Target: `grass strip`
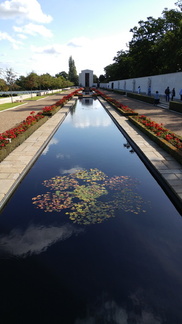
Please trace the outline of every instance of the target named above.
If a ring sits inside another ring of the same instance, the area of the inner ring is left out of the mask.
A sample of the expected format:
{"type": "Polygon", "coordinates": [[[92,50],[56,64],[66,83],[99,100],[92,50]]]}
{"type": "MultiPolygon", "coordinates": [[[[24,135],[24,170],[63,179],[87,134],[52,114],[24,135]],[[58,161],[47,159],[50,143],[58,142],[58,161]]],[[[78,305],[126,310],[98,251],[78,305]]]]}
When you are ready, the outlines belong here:
{"type": "Polygon", "coordinates": [[[8,103],[0,104],[0,111],[1,111],[11,108],[24,104],[22,102],[16,103],[18,102],[15,103],[8,103]]]}

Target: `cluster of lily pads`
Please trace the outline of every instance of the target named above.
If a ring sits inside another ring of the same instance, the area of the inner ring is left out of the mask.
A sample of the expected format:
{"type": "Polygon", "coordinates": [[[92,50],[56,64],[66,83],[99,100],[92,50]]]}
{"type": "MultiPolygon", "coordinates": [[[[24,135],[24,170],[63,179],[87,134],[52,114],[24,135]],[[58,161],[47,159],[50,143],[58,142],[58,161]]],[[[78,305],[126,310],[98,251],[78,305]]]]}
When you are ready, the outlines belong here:
{"type": "Polygon", "coordinates": [[[46,212],[60,212],[64,210],[66,215],[68,215],[69,219],[75,223],[83,225],[102,223],[103,221],[115,216],[117,210],[125,212],[129,212],[137,214],[141,212],[146,212],[143,208],[144,202],[141,196],[137,192],[137,180],[128,176],[119,176],[109,177],[103,172],[95,168],[96,169],[82,170],[78,170],[71,174],[63,176],[57,176],[48,180],[44,180],[43,185],[49,189],[49,191],[32,198],[33,203],[36,207],[45,211],[46,212]]]}

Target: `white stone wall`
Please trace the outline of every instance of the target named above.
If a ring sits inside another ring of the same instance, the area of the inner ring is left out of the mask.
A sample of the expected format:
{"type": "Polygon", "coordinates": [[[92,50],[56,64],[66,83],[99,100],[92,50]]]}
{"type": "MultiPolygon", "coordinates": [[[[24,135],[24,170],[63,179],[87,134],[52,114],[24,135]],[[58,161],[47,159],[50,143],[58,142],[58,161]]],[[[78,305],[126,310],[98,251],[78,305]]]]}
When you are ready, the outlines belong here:
{"type": "Polygon", "coordinates": [[[158,75],[143,77],[131,79],[120,80],[112,81],[106,84],[107,83],[100,84],[100,87],[110,88],[134,92],[138,92],[137,91],[139,85],[141,89],[141,93],[146,94],[148,93],[148,89],[149,83],[151,86],[151,92],[152,96],[157,90],[161,96],[164,95],[165,97],[164,91],[168,85],[171,91],[174,87],[176,91],[176,99],[180,99],[179,92],[182,87],[182,72],[175,72],[177,73],[173,73],[158,75]]]}

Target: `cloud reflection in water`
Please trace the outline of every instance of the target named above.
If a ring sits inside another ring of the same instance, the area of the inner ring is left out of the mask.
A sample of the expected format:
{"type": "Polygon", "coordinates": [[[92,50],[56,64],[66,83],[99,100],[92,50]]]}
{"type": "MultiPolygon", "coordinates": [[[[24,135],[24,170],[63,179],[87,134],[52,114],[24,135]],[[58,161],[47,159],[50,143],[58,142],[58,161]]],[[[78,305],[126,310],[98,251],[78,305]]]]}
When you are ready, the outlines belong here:
{"type": "Polygon", "coordinates": [[[38,226],[31,224],[24,232],[20,229],[14,229],[7,235],[0,237],[0,248],[3,253],[7,253],[11,255],[22,257],[26,257],[28,255],[39,254],[45,251],[52,245],[59,241],[65,240],[69,238],[74,234],[77,234],[83,231],[83,229],[78,229],[73,226],[69,224],[66,224],[62,226],[53,226],[47,227],[39,225],[38,226]]]}
{"type": "Polygon", "coordinates": [[[46,155],[48,153],[49,149],[49,148],[51,145],[55,145],[58,144],[59,140],[57,140],[54,136],[54,139],[53,137],[45,148],[43,152],[41,153],[44,155],[46,155]]]}
{"type": "Polygon", "coordinates": [[[79,117],[75,116],[74,121],[74,125],[76,128],[80,128],[95,127],[107,127],[111,124],[112,120],[110,120],[106,115],[106,118],[105,119],[101,119],[98,117],[97,117],[94,119],[90,119],[89,116],[83,116],[81,120],[79,117]]]}
{"type": "Polygon", "coordinates": [[[158,316],[157,317],[153,314],[151,310],[146,310],[144,304],[143,307],[139,300],[136,299],[135,301],[130,300],[130,307],[125,310],[122,306],[118,305],[115,301],[111,299],[105,298],[105,296],[100,296],[94,305],[87,305],[87,309],[88,315],[84,318],[77,318],[74,324],[86,324],[105,323],[126,324],[130,323],[151,324],[161,324],[163,323],[162,319],[158,316]]]}

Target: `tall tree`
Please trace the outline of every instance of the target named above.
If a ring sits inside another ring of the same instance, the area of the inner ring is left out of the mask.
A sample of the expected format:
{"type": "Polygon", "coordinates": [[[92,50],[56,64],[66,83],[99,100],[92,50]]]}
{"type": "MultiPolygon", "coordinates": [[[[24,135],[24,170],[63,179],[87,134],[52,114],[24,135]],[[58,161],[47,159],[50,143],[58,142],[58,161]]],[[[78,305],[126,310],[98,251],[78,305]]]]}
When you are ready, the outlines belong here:
{"type": "Polygon", "coordinates": [[[31,72],[24,80],[24,86],[26,90],[34,90],[38,88],[39,84],[39,77],[35,72],[31,72]]]}
{"type": "Polygon", "coordinates": [[[69,61],[69,73],[68,71],[69,80],[75,84],[73,85],[78,85],[78,77],[75,64],[74,59],[73,61],[72,56],[70,56],[69,61]]]}
{"type": "Polygon", "coordinates": [[[108,81],[120,79],[132,78],[165,73],[170,73],[180,71],[182,71],[182,0],[178,0],[176,3],[177,9],[170,10],[166,9],[162,12],[162,16],[156,19],[152,17],[148,17],[146,21],[139,20],[138,25],[129,30],[133,33],[132,39],[129,43],[128,51],[119,51],[114,59],[115,63],[109,65],[105,67],[106,77],[108,81]]]}
{"type": "Polygon", "coordinates": [[[11,99],[12,103],[13,101],[12,91],[15,86],[16,88],[15,83],[17,76],[15,72],[14,72],[12,68],[7,69],[9,68],[7,68],[4,72],[4,77],[11,93],[11,99]]]}

